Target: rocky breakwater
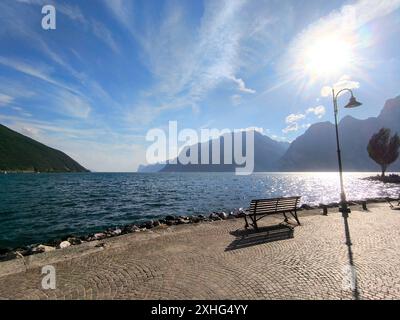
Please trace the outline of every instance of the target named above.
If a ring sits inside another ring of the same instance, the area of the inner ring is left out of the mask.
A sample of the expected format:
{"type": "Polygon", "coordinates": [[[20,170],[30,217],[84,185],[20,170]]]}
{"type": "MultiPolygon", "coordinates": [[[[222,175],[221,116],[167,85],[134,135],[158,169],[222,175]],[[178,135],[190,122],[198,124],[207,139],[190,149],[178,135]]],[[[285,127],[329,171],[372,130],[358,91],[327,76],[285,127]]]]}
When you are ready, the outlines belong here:
{"type": "MultiPolygon", "coordinates": [[[[207,215],[180,216],[174,215],[168,215],[160,219],[149,220],[138,224],[131,224],[118,227],[110,228],[101,232],[91,234],[83,236],[79,236],[69,235],[60,239],[38,244],[30,245],[18,248],[0,248],[0,261],[3,261],[26,256],[67,248],[73,246],[79,245],[86,242],[103,240],[109,238],[127,234],[142,232],[156,228],[167,228],[172,226],[194,224],[199,223],[241,218],[248,212],[248,209],[239,208],[229,212],[213,212],[207,215]]],[[[303,204],[300,206],[299,211],[305,211],[316,210],[320,211],[339,207],[339,203],[333,202],[328,204],[322,204],[317,205],[303,204]]],[[[362,200],[348,201],[349,206],[360,205],[364,203],[377,203],[386,202],[387,198],[382,197],[362,200]]],[[[103,245],[100,242],[99,246],[103,245]]]]}
{"type": "Polygon", "coordinates": [[[179,216],[175,215],[168,215],[163,218],[150,220],[137,224],[131,224],[107,229],[101,232],[93,233],[88,235],[80,236],[69,235],[59,239],[46,242],[39,244],[35,244],[17,248],[0,248],[0,262],[20,257],[23,257],[46,252],[50,252],[55,250],[62,249],[88,242],[103,240],[109,238],[132,233],[144,232],[151,229],[160,228],[166,228],[177,225],[183,225],[217,221],[222,220],[240,218],[245,214],[246,210],[242,208],[238,208],[228,213],[224,212],[214,212],[208,215],[179,216]]]}

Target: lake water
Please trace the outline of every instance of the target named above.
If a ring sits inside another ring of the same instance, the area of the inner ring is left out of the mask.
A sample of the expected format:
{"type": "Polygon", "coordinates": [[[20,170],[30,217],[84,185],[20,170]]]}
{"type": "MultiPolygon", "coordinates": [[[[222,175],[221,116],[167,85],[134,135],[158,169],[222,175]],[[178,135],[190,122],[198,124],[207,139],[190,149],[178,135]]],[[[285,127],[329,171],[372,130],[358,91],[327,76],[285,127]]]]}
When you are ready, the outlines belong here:
{"type": "MultiPolygon", "coordinates": [[[[237,176],[231,173],[79,173],[71,174],[0,174],[0,247],[12,247],[42,242],[71,234],[81,235],[103,230],[110,227],[133,223],[170,214],[183,215],[202,214],[248,206],[251,199],[281,196],[302,195],[302,203],[317,204],[339,201],[339,179],[337,173],[258,173],[248,176],[237,176]]],[[[371,173],[345,173],[346,194],[350,201],[370,197],[391,196],[395,197],[399,196],[400,186],[362,180],[360,178],[371,175],[371,173]]]]}

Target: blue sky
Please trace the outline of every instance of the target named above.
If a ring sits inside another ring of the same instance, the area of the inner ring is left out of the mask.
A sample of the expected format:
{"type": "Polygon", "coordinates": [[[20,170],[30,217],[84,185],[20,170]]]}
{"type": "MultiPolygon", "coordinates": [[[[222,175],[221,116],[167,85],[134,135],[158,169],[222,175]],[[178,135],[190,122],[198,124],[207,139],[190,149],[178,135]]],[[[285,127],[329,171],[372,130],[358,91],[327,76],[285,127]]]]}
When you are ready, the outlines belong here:
{"type": "MultiPolygon", "coordinates": [[[[152,128],[167,128],[169,120],[177,120],[179,129],[224,128],[235,129],[256,127],[275,139],[292,141],[313,123],[333,120],[331,99],[322,89],[327,86],[354,88],[357,98],[364,103],[362,108],[340,112],[341,118],[348,113],[360,119],[378,115],[386,99],[400,95],[400,40],[400,0],[330,1],[289,1],[237,0],[189,1],[69,0],[2,0],[0,4],[1,37],[0,56],[0,122],[53,147],[63,150],[89,169],[97,171],[135,171],[138,165],[145,162],[146,134],[152,128]],[[57,11],[57,30],[43,30],[41,7],[46,4],[53,4],[57,11]]],[[[341,103],[346,103],[347,98],[343,97],[341,103]]]]}

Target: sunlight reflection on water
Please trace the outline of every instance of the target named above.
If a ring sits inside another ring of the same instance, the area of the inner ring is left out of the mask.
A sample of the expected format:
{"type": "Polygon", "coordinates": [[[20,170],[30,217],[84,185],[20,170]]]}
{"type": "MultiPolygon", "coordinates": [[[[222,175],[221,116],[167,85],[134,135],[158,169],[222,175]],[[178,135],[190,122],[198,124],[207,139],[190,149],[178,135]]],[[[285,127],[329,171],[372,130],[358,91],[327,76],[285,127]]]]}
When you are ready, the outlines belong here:
{"type": "MultiPolygon", "coordinates": [[[[339,201],[339,177],[337,173],[258,173],[248,176],[236,176],[231,173],[165,173],[159,174],[105,173],[0,175],[0,246],[34,243],[68,234],[83,234],[102,230],[111,226],[118,226],[170,214],[182,215],[203,214],[221,210],[227,211],[241,207],[248,207],[250,199],[297,195],[302,196],[302,203],[314,204],[335,202],[339,201]]],[[[357,200],[368,198],[388,196],[397,197],[400,191],[400,186],[361,179],[376,174],[366,173],[344,173],[344,180],[348,200],[357,200]]]]}

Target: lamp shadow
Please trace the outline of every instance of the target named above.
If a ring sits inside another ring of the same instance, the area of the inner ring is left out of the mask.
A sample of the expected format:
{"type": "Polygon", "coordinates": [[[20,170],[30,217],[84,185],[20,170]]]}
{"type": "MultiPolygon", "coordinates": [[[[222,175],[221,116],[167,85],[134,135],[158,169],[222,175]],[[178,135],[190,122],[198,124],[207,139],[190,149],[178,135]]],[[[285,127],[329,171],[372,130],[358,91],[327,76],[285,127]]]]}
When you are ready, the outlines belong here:
{"type": "Polygon", "coordinates": [[[258,230],[251,229],[247,230],[243,229],[239,229],[229,233],[237,238],[231,243],[228,246],[225,250],[226,251],[236,250],[265,243],[290,239],[294,237],[294,228],[283,224],[269,226],[259,227],[258,230]]]}
{"type": "Polygon", "coordinates": [[[345,235],[346,239],[346,243],[348,254],[348,258],[350,267],[354,270],[353,280],[354,284],[353,283],[354,287],[352,289],[352,293],[355,300],[359,300],[360,299],[359,294],[358,283],[357,279],[356,268],[354,262],[352,247],[351,237],[350,232],[348,221],[348,216],[344,214],[343,218],[344,222],[345,235]]]}

